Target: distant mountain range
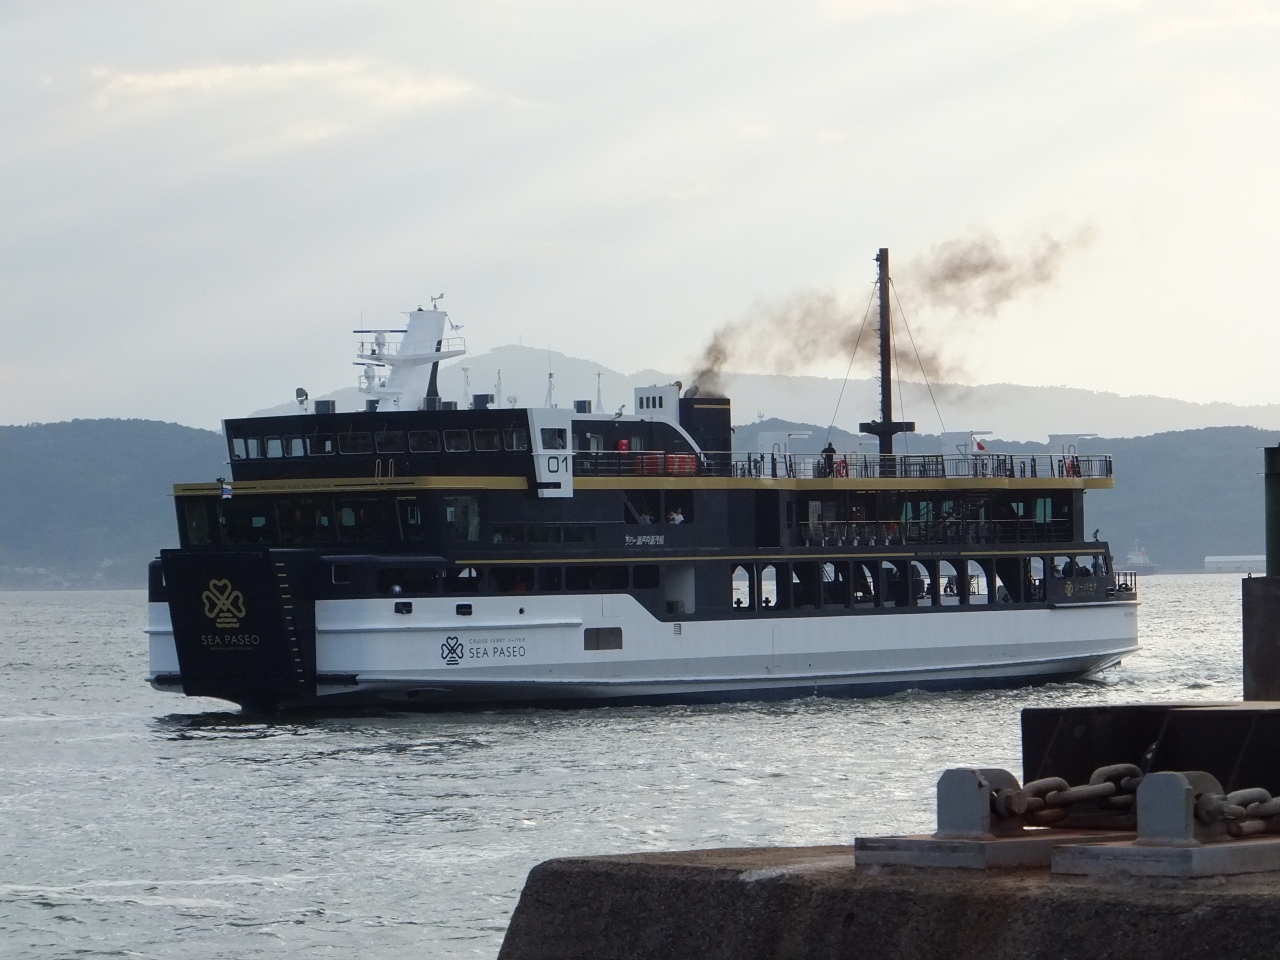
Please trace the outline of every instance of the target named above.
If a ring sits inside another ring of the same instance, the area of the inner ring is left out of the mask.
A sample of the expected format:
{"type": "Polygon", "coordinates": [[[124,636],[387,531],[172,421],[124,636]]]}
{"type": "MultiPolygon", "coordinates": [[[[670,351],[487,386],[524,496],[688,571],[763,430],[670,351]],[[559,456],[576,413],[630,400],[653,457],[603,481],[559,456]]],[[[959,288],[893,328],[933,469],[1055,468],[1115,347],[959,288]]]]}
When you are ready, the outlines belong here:
{"type": "MultiPolygon", "coordinates": [[[[1152,396],[1130,396],[1065,387],[1038,387],[999,383],[977,386],[933,384],[933,399],[923,383],[905,382],[895,402],[899,419],[914,419],[922,432],[939,433],[943,422],[947,431],[991,430],[996,437],[1022,441],[1043,441],[1051,433],[1090,433],[1124,438],[1215,426],[1249,426],[1280,431],[1280,404],[1247,407],[1221,403],[1204,404],[1152,396]]],[[[553,374],[552,402],[568,408],[574,400],[596,400],[598,387],[604,411],[631,408],[634,388],[679,380],[683,375],[646,369],[628,376],[591,361],[547,350],[511,345],[443,365],[439,383],[443,397],[464,402],[471,394],[494,393],[498,403],[541,407],[546,399],[549,373],[553,374]]],[[[841,380],[809,376],[779,376],[728,373],[724,376],[725,393],[733,399],[734,422],[745,423],[769,416],[800,423],[830,424],[855,433],[860,422],[878,417],[878,382],[870,379],[841,380]]],[[[339,410],[364,409],[364,398],[354,386],[327,393],[312,391],[314,398],[336,399],[339,410]]],[[[291,400],[259,413],[283,414],[299,411],[291,400]]],[[[281,395],[292,397],[291,387],[281,395]]]]}
{"type": "MultiPolygon", "coordinates": [[[[136,420],[77,420],[71,422],[0,427],[0,589],[135,587],[145,585],[146,564],[161,548],[178,544],[171,485],[230,475],[221,435],[170,423],[136,420]]],[[[1082,441],[1081,453],[1111,453],[1115,459],[1116,489],[1087,494],[1088,524],[1109,541],[1122,569],[1127,552],[1140,544],[1164,570],[1200,571],[1205,556],[1263,553],[1262,447],[1278,443],[1278,431],[1236,426],[1177,431],[1136,438],[1099,438],[1082,441]]],[[[809,432],[811,436],[791,441],[794,452],[815,452],[826,442],[826,426],[771,418],[735,427],[734,448],[754,451],[759,431],[809,432]]],[[[1042,452],[1043,444],[992,439],[987,446],[994,452],[1042,452]]],[[[936,436],[912,435],[899,440],[904,450],[938,450],[936,436]]],[[[841,450],[856,449],[859,436],[837,429],[831,438],[841,450]]]]}

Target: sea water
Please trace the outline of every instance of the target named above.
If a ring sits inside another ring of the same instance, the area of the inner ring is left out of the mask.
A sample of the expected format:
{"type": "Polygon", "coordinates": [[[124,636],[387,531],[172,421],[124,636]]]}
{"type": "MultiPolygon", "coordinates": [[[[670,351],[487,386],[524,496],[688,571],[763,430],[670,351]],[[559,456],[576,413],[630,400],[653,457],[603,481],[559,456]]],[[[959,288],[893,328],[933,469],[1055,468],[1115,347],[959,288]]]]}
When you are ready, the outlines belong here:
{"type": "Polygon", "coordinates": [[[807,699],[771,704],[373,716],[245,721],[224,703],[157,693],[146,685],[145,595],[141,592],[0,593],[0,955],[8,960],[78,956],[243,958],[251,956],[494,957],[529,868],[554,856],[699,847],[849,843],[855,836],[931,829],[934,782],[951,765],[1001,766],[1020,774],[1018,713],[1024,706],[1171,700],[1227,700],[1241,697],[1239,579],[1231,576],[1155,576],[1141,580],[1140,634],[1144,649],[1095,681],[1007,691],[946,694],[909,693],[859,701],[807,699]]]}

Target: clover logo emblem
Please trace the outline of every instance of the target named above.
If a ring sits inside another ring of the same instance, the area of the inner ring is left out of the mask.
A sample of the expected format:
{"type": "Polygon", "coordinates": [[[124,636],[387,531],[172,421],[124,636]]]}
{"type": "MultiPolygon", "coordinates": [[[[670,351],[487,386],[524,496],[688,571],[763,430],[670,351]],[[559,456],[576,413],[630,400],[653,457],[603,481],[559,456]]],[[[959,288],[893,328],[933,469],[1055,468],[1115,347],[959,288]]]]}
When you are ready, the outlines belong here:
{"type": "Polygon", "coordinates": [[[445,640],[441,647],[441,655],[447,665],[456,665],[461,662],[464,654],[464,648],[457,636],[448,636],[445,640]]]}
{"type": "Polygon", "coordinates": [[[238,590],[234,590],[230,581],[225,579],[214,579],[209,582],[208,588],[202,595],[205,616],[215,621],[216,626],[224,628],[235,628],[239,626],[240,620],[246,616],[243,594],[238,590]]]}

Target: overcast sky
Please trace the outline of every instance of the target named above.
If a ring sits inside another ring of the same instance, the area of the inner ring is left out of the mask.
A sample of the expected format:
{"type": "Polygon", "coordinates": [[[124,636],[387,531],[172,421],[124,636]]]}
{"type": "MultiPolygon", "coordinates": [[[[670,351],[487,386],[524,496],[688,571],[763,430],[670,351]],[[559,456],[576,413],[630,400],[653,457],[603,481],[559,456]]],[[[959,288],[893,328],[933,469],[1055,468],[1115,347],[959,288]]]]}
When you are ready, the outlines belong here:
{"type": "MultiPolygon", "coordinates": [[[[1279,6],[1272,2],[921,2],[881,0],[703,3],[166,2],[8,3],[0,7],[0,205],[0,423],[131,415],[203,425],[288,399],[299,383],[318,393],[354,383],[352,327],[382,324],[440,292],[475,352],[521,339],[621,369],[687,370],[714,327],[807,290],[863,302],[879,245],[904,264],[950,238],[988,230],[1013,252],[1044,234],[1093,238],[1068,253],[1054,282],[1009,303],[996,318],[922,314],[920,330],[961,358],[968,381],[1052,384],[1240,403],[1280,402],[1279,6]]],[[[843,374],[843,358],[815,356],[811,372],[843,374]]]]}

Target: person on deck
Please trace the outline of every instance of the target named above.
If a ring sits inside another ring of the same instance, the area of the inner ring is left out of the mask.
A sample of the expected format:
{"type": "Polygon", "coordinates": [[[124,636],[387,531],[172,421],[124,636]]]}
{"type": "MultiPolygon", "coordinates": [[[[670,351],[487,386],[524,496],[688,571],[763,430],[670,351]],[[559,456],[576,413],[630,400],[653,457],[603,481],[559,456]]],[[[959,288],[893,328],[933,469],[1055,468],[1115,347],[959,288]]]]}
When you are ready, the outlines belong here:
{"type": "Polygon", "coordinates": [[[836,451],[832,443],[829,439],[822,451],[824,462],[824,475],[831,478],[834,474],[834,462],[836,451]]]}

